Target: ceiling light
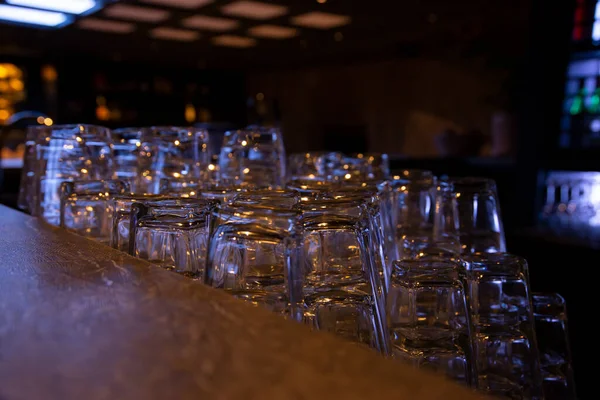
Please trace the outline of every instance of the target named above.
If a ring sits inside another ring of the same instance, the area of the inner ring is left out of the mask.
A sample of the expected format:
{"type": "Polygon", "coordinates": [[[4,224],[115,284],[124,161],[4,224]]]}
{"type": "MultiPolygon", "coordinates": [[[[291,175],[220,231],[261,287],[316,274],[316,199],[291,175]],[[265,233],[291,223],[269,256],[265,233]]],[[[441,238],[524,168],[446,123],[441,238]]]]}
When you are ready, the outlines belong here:
{"type": "Polygon", "coordinates": [[[159,22],[169,18],[169,12],[164,10],[121,4],[117,4],[105,10],[104,14],[111,17],[122,19],[146,22],[159,22]]]}
{"type": "Polygon", "coordinates": [[[71,17],[63,13],[49,11],[45,11],[19,7],[0,4],[0,20],[33,25],[52,27],[61,27],[73,21],[71,17]]]}
{"type": "Polygon", "coordinates": [[[129,33],[135,31],[135,25],[131,23],[125,22],[104,20],[95,18],[85,18],[77,23],[77,26],[82,29],[116,33],[129,33]]]}
{"type": "Polygon", "coordinates": [[[214,44],[220,46],[240,48],[246,48],[255,46],[258,42],[254,39],[246,37],[231,35],[221,35],[215,37],[212,39],[214,44]]]}
{"type": "Polygon", "coordinates": [[[260,37],[276,39],[285,39],[289,38],[294,37],[298,34],[298,30],[295,28],[281,26],[271,25],[259,25],[248,29],[249,34],[253,36],[260,37]]]}
{"type": "Polygon", "coordinates": [[[15,5],[35,8],[68,13],[77,15],[92,11],[101,7],[100,2],[92,0],[55,0],[51,1],[45,0],[6,0],[7,3],[15,5]]]}
{"type": "Polygon", "coordinates": [[[221,10],[224,14],[254,19],[262,20],[279,17],[288,13],[288,7],[254,1],[241,0],[226,5],[221,8],[221,10]]]}
{"type": "Polygon", "coordinates": [[[177,29],[162,27],[156,28],[150,31],[150,35],[155,38],[171,40],[184,41],[188,42],[193,41],[199,38],[199,33],[195,31],[177,29]]]}
{"type": "Polygon", "coordinates": [[[310,12],[305,14],[299,15],[291,18],[291,22],[295,25],[312,28],[323,29],[328,29],[349,24],[352,21],[350,16],[319,12],[310,12]]]}
{"type": "Polygon", "coordinates": [[[239,23],[238,21],[231,19],[205,16],[201,15],[190,17],[182,20],[182,24],[187,27],[207,30],[214,31],[225,31],[234,29],[238,27],[239,23]]]}
{"type": "Polygon", "coordinates": [[[215,0],[141,0],[142,2],[161,5],[166,6],[181,8],[190,9],[198,8],[211,3],[215,0]]]}

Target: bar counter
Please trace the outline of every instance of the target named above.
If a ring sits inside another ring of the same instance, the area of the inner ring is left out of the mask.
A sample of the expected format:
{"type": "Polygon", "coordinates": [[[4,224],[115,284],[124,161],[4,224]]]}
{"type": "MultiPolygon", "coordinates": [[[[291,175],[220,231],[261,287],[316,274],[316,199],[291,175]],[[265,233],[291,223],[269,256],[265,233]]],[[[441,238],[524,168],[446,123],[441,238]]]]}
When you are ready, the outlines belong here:
{"type": "Polygon", "coordinates": [[[443,379],[382,358],[375,353],[321,332],[311,332],[305,327],[239,301],[223,293],[97,243],[45,224],[20,212],[0,205],[0,399],[87,399],[333,399],[472,399],[479,398],[465,389],[443,379]]]}

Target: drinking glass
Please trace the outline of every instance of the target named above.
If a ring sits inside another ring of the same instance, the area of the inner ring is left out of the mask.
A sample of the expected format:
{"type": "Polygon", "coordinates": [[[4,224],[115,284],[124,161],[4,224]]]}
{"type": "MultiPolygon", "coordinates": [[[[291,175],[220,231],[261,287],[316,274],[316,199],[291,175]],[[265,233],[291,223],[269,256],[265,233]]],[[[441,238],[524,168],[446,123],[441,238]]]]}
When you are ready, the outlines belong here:
{"type": "Polygon", "coordinates": [[[460,265],[451,261],[417,259],[394,262],[386,309],[392,347],[392,357],[410,362],[417,367],[428,368],[444,374],[451,379],[470,386],[476,386],[476,366],[473,348],[473,329],[467,304],[466,292],[463,283],[464,271],[460,265]]]}
{"type": "Polygon", "coordinates": [[[475,329],[475,348],[477,356],[478,385],[480,390],[492,395],[514,398],[542,399],[542,383],[540,369],[538,348],[536,339],[527,263],[523,258],[505,253],[477,253],[464,257],[468,264],[467,277],[470,309],[475,329]]]}
{"type": "Polygon", "coordinates": [[[60,219],[60,187],[63,182],[87,180],[102,180],[113,179],[115,175],[115,168],[110,131],[106,128],[92,125],[56,125],[51,128],[50,135],[39,141],[36,145],[37,158],[36,189],[37,196],[36,215],[52,225],[59,225],[60,219]]]}
{"type": "Polygon", "coordinates": [[[122,195],[129,191],[128,183],[120,180],[113,180],[93,181],[83,181],[63,182],[61,186],[60,226],[79,235],[96,240],[108,245],[110,241],[113,213],[113,209],[110,205],[111,200],[114,195],[122,195]]]}
{"type": "Polygon", "coordinates": [[[146,156],[152,153],[152,138],[150,132],[143,128],[121,128],[112,131],[113,147],[116,169],[116,178],[128,183],[132,193],[145,192],[145,184],[147,175],[143,175],[149,168],[152,159],[146,156]]]}
{"type": "Polygon", "coordinates": [[[387,154],[375,153],[357,153],[350,156],[355,159],[362,160],[362,172],[364,180],[373,181],[381,181],[390,178],[390,172],[389,159],[387,154]]]}
{"type": "Polygon", "coordinates": [[[129,252],[129,238],[131,218],[131,213],[132,205],[137,202],[142,203],[149,201],[167,200],[168,198],[160,195],[144,194],[131,194],[118,195],[114,195],[110,205],[112,213],[110,246],[124,252],[129,252]]]}
{"type": "Polygon", "coordinates": [[[305,264],[303,270],[304,321],[314,329],[328,331],[354,342],[369,346],[387,355],[389,349],[384,316],[385,290],[381,277],[384,268],[376,254],[376,245],[373,240],[370,204],[362,200],[315,200],[301,203],[303,214],[300,220],[303,230],[303,240],[305,264]]]}
{"type": "Polygon", "coordinates": [[[568,323],[565,299],[557,293],[533,293],[533,303],[535,322],[535,326],[540,353],[540,360],[542,371],[544,396],[546,400],[575,400],[576,396],[567,327],[568,323]]]}
{"type": "Polygon", "coordinates": [[[495,182],[490,179],[466,177],[467,178],[452,178],[439,183],[436,195],[436,203],[434,223],[434,237],[436,241],[448,243],[452,246],[460,247],[461,253],[489,253],[506,251],[506,244],[495,182]]]}
{"type": "Polygon", "coordinates": [[[151,140],[151,146],[147,149],[142,149],[139,157],[151,160],[149,164],[145,162],[145,168],[141,175],[144,177],[145,185],[144,191],[149,193],[158,194],[160,190],[160,181],[164,178],[178,178],[205,180],[210,158],[208,151],[208,135],[206,131],[201,129],[185,127],[151,127],[145,129],[151,140]]]}
{"type": "Polygon", "coordinates": [[[369,222],[369,233],[372,246],[372,254],[375,259],[375,265],[383,267],[378,271],[385,291],[389,286],[389,282],[391,271],[391,261],[397,259],[395,249],[391,249],[387,246],[386,237],[390,236],[390,225],[385,211],[386,201],[385,197],[387,193],[378,191],[377,185],[359,184],[361,185],[348,185],[336,186],[327,191],[319,192],[315,195],[315,200],[333,201],[354,203],[359,202],[363,202],[367,205],[365,214],[368,218],[369,222]]]}
{"type": "Polygon", "coordinates": [[[320,152],[295,153],[290,155],[288,161],[288,179],[291,180],[313,179],[330,180],[329,171],[334,168],[331,164],[339,165],[343,156],[341,153],[333,152],[320,152]]]}
{"type": "Polygon", "coordinates": [[[152,203],[133,203],[132,208],[131,226],[129,242],[131,255],[148,261],[193,279],[203,280],[206,266],[208,244],[212,228],[212,215],[216,205],[212,202],[198,199],[178,199],[174,200],[162,200],[152,203]]]}
{"type": "Polygon", "coordinates": [[[431,171],[421,170],[403,170],[386,183],[389,194],[389,206],[398,258],[409,257],[416,252],[428,246],[434,246],[433,229],[433,222],[435,211],[435,201],[436,179],[431,171]]]}
{"type": "Polygon", "coordinates": [[[231,205],[220,207],[216,214],[216,228],[211,240],[206,279],[207,284],[215,288],[223,289],[236,297],[294,319],[300,319],[299,300],[301,289],[301,281],[298,277],[302,260],[300,227],[298,223],[299,212],[287,209],[257,208],[246,205],[231,205]]]}
{"type": "Polygon", "coordinates": [[[226,132],[219,159],[219,180],[223,183],[232,183],[238,185],[248,185],[258,188],[280,188],[284,186],[286,174],[286,160],[283,139],[279,130],[275,128],[263,128],[255,127],[244,130],[226,132]]]}
{"type": "Polygon", "coordinates": [[[51,128],[44,125],[37,125],[27,127],[24,155],[24,159],[19,189],[18,200],[17,204],[19,209],[23,210],[32,214],[35,214],[37,200],[36,191],[36,174],[38,161],[37,158],[36,144],[39,142],[45,142],[45,138],[51,136],[51,128]]]}

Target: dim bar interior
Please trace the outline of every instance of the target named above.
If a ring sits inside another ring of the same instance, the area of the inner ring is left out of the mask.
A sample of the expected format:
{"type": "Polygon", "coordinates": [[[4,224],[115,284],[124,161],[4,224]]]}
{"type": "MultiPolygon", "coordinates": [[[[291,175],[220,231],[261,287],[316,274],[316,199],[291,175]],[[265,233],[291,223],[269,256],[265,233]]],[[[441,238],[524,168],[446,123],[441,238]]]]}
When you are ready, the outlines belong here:
{"type": "Polygon", "coordinates": [[[431,171],[436,177],[487,177],[496,181],[508,250],[528,260],[533,292],[559,292],[566,299],[574,370],[580,399],[592,396],[595,360],[593,319],[600,247],[600,0],[575,0],[571,2],[531,0],[447,1],[267,0],[0,0],[0,204],[16,209],[26,149],[26,127],[84,123],[116,128],[162,126],[189,126],[209,132],[208,153],[217,161],[226,132],[253,126],[275,127],[280,130],[287,155],[315,151],[387,155],[392,177],[412,168],[431,171]]]}

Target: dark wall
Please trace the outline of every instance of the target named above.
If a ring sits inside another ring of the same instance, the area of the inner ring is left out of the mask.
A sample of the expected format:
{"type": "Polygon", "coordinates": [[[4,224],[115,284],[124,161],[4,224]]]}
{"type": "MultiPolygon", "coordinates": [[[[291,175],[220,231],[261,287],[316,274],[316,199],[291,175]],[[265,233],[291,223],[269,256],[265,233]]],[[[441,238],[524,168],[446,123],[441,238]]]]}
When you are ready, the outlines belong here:
{"type": "Polygon", "coordinates": [[[58,123],[84,122],[105,125],[111,127],[157,125],[163,124],[180,125],[190,124],[185,115],[186,105],[193,107],[196,116],[193,122],[230,122],[243,125],[246,121],[244,73],[236,70],[214,70],[158,66],[148,63],[127,63],[116,60],[109,61],[75,56],[56,59],[48,57],[42,58],[0,57],[0,62],[14,63],[25,71],[26,99],[17,105],[16,110],[31,109],[47,113],[58,123]],[[42,78],[44,66],[52,66],[57,72],[56,82],[50,84],[42,78]]]}

